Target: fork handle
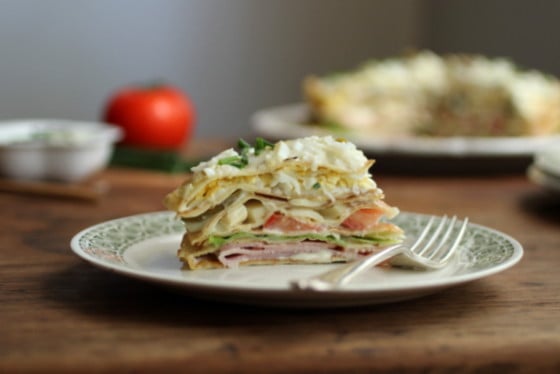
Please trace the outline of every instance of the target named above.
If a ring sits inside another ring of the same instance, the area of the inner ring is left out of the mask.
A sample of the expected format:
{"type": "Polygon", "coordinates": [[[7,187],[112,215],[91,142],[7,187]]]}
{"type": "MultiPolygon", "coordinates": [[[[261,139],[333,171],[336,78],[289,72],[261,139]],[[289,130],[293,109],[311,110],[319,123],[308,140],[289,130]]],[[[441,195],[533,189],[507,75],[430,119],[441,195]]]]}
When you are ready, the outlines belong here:
{"type": "Polygon", "coordinates": [[[390,258],[402,253],[404,247],[401,243],[386,248],[379,252],[370,255],[364,258],[354,261],[342,266],[339,266],[334,269],[309,278],[304,278],[291,281],[292,288],[303,290],[325,291],[339,287],[361,272],[390,258]]]}

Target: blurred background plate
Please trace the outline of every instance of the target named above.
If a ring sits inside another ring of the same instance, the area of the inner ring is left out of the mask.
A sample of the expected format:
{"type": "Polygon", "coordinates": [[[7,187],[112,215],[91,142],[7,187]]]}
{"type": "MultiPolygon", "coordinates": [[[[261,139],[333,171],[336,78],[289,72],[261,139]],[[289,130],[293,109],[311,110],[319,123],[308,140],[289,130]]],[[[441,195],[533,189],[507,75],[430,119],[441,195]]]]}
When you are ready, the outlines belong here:
{"type": "Polygon", "coordinates": [[[560,195],[560,146],[557,147],[546,149],[537,153],[534,158],[534,162],[530,166],[527,171],[528,178],[534,183],[553,193],[560,195]]]}
{"type": "Polygon", "coordinates": [[[534,183],[553,193],[560,195],[560,178],[547,173],[538,168],[536,165],[531,165],[528,169],[527,174],[529,179],[534,183]]]}
{"type": "Polygon", "coordinates": [[[368,155],[380,161],[375,167],[381,167],[386,171],[397,171],[410,173],[451,172],[459,173],[472,172],[501,172],[524,171],[530,164],[535,153],[556,143],[560,144],[560,135],[536,137],[456,137],[442,138],[411,136],[407,137],[377,137],[359,132],[333,131],[321,127],[306,124],[308,109],[304,103],[287,105],[263,109],[255,113],[252,117],[253,130],[260,136],[272,140],[276,140],[306,136],[330,134],[346,138],[354,143],[368,155]]]}
{"type": "Polygon", "coordinates": [[[535,156],[534,162],[534,166],[550,176],[560,180],[560,143],[555,147],[551,147],[538,152],[535,156]]]}

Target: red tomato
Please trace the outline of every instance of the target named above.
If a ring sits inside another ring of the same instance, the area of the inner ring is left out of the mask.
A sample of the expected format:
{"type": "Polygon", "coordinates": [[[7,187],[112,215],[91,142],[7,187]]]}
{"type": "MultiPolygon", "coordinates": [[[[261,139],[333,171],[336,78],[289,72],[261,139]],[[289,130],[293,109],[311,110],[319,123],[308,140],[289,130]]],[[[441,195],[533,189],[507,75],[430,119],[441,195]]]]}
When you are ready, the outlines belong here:
{"type": "Polygon", "coordinates": [[[270,216],[264,224],[264,228],[271,230],[276,230],[284,232],[298,232],[302,231],[311,232],[320,231],[321,227],[320,225],[313,224],[301,222],[293,218],[284,215],[280,213],[276,212],[270,216]]]}
{"type": "Polygon", "coordinates": [[[362,209],[355,212],[342,222],[342,226],[352,230],[360,231],[369,229],[376,225],[383,213],[382,209],[373,208],[368,209],[362,209]]]}
{"type": "Polygon", "coordinates": [[[124,137],[120,144],[144,148],[159,149],[179,149],[191,138],[194,129],[195,111],[194,105],[187,94],[176,88],[168,85],[146,87],[134,86],[121,89],[110,98],[106,106],[104,114],[104,120],[122,128],[124,132],[124,137]]]}

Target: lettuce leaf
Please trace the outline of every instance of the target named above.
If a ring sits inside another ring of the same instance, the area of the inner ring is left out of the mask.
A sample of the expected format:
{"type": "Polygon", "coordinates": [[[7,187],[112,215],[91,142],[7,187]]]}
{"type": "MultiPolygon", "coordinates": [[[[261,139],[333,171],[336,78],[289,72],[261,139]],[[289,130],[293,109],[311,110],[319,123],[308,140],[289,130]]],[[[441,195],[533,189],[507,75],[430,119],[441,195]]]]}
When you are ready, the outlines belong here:
{"type": "Polygon", "coordinates": [[[209,236],[206,244],[216,247],[220,247],[229,242],[237,241],[246,242],[254,241],[277,242],[298,242],[307,240],[328,242],[345,247],[368,244],[371,245],[387,245],[399,242],[402,239],[390,232],[382,233],[376,233],[375,237],[345,236],[338,236],[327,234],[308,233],[299,235],[258,234],[254,234],[245,232],[241,232],[226,236],[209,236]]]}

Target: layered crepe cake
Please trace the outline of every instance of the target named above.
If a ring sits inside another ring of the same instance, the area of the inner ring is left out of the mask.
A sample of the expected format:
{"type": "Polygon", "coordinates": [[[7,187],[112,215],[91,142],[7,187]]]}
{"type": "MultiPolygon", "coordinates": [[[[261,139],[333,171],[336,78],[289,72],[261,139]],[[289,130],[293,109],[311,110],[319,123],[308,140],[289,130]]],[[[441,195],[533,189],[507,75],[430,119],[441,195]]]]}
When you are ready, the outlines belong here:
{"type": "Polygon", "coordinates": [[[403,231],[389,220],[398,214],[398,209],[384,202],[384,194],[372,178],[369,171],[373,163],[352,143],[329,136],[312,136],[299,139],[280,141],[274,144],[258,138],[254,146],[240,140],[239,150],[228,149],[193,168],[191,177],[165,197],[165,205],[183,221],[186,229],[178,254],[187,269],[230,268],[248,265],[302,264],[318,264],[349,261],[372,253],[403,239],[403,231]]]}
{"type": "Polygon", "coordinates": [[[303,83],[303,93],[310,112],[310,122],[324,128],[355,132],[362,136],[381,137],[431,136],[436,137],[459,136],[484,137],[540,136],[560,134],[560,82],[557,78],[539,71],[520,68],[506,58],[489,58],[483,55],[461,54],[439,55],[429,51],[421,51],[400,57],[369,61],[355,69],[321,76],[308,76],[303,83]]]}

